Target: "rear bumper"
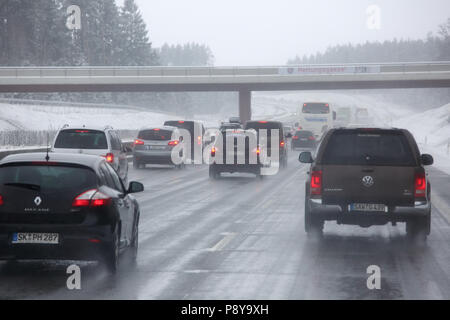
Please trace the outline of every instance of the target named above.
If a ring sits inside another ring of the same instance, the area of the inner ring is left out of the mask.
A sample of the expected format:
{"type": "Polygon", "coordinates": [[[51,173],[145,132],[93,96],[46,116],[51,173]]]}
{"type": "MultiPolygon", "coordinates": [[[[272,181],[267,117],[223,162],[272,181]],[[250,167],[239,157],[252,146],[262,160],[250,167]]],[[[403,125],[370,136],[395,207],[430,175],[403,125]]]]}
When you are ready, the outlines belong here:
{"type": "Polygon", "coordinates": [[[371,212],[349,211],[347,206],[322,204],[320,199],[309,199],[311,215],[324,220],[329,220],[344,224],[367,224],[371,225],[380,224],[385,224],[389,222],[405,222],[418,217],[425,217],[429,215],[431,211],[431,206],[430,202],[425,202],[417,203],[413,206],[388,206],[388,212],[371,212]]]}
{"type": "Polygon", "coordinates": [[[292,143],[292,148],[306,148],[310,149],[315,148],[316,144],[315,142],[293,142],[296,140],[293,140],[292,143]]]}
{"type": "Polygon", "coordinates": [[[231,173],[238,172],[245,172],[250,173],[259,174],[262,166],[259,164],[214,164],[210,165],[210,167],[218,172],[227,172],[231,173]]]}
{"type": "Polygon", "coordinates": [[[50,259],[73,260],[98,260],[102,255],[105,250],[112,242],[112,236],[111,227],[108,225],[83,227],[83,228],[71,226],[49,225],[0,225],[0,260],[31,259],[50,259]],[[59,233],[59,244],[12,244],[12,238],[14,232],[53,233],[59,233]],[[95,242],[89,241],[96,238],[95,242]]]}
{"type": "Polygon", "coordinates": [[[171,156],[171,151],[135,151],[133,154],[134,159],[140,163],[143,164],[173,164],[171,156]]]}

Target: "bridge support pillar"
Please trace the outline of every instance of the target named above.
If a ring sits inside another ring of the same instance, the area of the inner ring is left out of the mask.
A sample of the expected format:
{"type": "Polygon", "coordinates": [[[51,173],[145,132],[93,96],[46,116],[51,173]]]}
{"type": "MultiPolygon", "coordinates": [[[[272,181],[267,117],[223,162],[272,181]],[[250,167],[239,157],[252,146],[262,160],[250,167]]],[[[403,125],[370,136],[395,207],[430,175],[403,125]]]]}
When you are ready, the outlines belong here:
{"type": "Polygon", "coordinates": [[[250,90],[249,90],[244,89],[239,91],[239,116],[242,124],[244,124],[248,121],[251,120],[251,98],[252,94],[250,90]]]}

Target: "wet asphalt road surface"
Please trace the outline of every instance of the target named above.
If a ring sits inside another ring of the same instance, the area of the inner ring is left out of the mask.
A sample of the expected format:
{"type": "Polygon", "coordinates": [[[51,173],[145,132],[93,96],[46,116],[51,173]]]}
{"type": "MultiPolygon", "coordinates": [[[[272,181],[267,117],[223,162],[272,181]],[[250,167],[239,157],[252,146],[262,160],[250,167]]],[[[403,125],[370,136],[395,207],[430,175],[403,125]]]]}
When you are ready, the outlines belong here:
{"type": "Polygon", "coordinates": [[[425,246],[416,246],[406,239],[404,224],[377,226],[369,228],[339,225],[327,221],[322,241],[307,239],[304,229],[304,185],[307,167],[297,162],[298,152],[291,152],[288,168],[262,180],[246,174],[225,175],[218,181],[209,180],[207,166],[188,166],[184,171],[166,167],[149,167],[138,170],[130,169],[129,180],[141,181],[145,186],[145,192],[136,195],[141,207],[139,254],[137,265],[132,266],[124,255],[117,275],[111,277],[97,262],[37,261],[0,262],[0,299],[450,299],[450,177],[434,168],[430,169],[433,196],[432,231],[425,246]],[[68,290],[66,268],[73,262],[81,266],[81,290],[68,290]],[[367,268],[372,264],[381,268],[381,290],[367,289],[367,268]]]}

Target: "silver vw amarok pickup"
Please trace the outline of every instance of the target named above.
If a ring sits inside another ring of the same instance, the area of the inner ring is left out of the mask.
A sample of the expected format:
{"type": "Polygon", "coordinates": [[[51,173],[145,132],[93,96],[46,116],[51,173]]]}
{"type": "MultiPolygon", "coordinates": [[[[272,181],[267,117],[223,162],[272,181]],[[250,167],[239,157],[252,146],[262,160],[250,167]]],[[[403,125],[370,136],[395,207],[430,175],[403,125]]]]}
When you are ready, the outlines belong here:
{"type": "Polygon", "coordinates": [[[299,156],[299,162],[311,164],[305,190],[305,229],[308,234],[322,235],[325,221],[335,221],[339,224],[349,224],[364,227],[386,224],[390,222],[394,225],[398,222],[406,222],[406,234],[416,240],[424,241],[430,233],[431,215],[430,193],[431,189],[424,166],[433,164],[432,155],[420,154],[419,149],[411,133],[403,129],[359,128],[346,129],[336,128],[328,131],[314,156],[309,152],[302,152],[299,156]]]}

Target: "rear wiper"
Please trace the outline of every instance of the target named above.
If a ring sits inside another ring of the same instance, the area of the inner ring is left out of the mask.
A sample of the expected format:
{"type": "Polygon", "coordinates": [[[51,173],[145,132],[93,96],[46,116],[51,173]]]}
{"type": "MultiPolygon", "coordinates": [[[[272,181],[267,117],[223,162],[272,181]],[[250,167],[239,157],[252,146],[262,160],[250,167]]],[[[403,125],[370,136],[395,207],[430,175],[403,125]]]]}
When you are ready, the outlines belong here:
{"type": "Polygon", "coordinates": [[[41,188],[40,185],[24,183],[5,183],[4,186],[10,186],[22,188],[28,189],[36,191],[40,191],[41,188]]]}

